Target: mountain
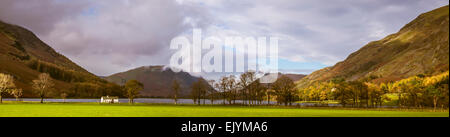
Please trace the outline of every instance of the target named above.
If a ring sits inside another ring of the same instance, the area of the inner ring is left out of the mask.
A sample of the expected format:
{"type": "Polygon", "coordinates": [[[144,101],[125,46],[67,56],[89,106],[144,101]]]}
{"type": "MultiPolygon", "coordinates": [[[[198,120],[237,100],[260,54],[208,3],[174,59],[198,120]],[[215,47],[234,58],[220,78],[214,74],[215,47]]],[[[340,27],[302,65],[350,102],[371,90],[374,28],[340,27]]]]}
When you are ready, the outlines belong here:
{"type": "MultiPolygon", "coordinates": [[[[308,75],[303,74],[299,74],[285,73],[280,73],[279,71],[278,75],[278,79],[279,78],[283,76],[286,76],[287,77],[293,81],[298,81],[307,76],[308,75]]],[[[263,75],[266,76],[270,74],[274,74],[272,73],[267,73],[263,75]]]]}
{"type": "Polygon", "coordinates": [[[449,70],[449,5],[422,14],[399,30],[397,33],[390,35],[380,40],[371,42],[361,48],[357,51],[349,55],[345,60],[334,65],[314,72],[297,82],[301,86],[307,85],[316,81],[323,81],[338,77],[343,78],[349,81],[363,79],[367,78],[371,79],[375,82],[383,82],[394,81],[416,75],[420,74],[431,75],[437,74],[449,70]]]}
{"type": "Polygon", "coordinates": [[[57,52],[38,38],[37,36],[30,31],[20,26],[10,24],[0,21],[0,73],[3,73],[11,75],[15,78],[15,83],[18,88],[22,88],[24,92],[24,97],[37,97],[32,92],[31,84],[33,80],[37,78],[40,73],[49,73],[51,77],[55,79],[55,85],[56,91],[55,95],[58,95],[58,91],[65,90],[73,85],[72,82],[84,82],[93,81],[106,83],[107,82],[90,73],[64,56],[57,52]]]}
{"type": "Polygon", "coordinates": [[[286,76],[289,78],[294,81],[297,81],[307,76],[308,75],[300,74],[290,74],[286,73],[288,74],[280,74],[286,76]]]}
{"type": "Polygon", "coordinates": [[[126,81],[134,79],[139,81],[139,82],[143,83],[144,87],[143,91],[140,92],[140,95],[144,97],[171,97],[173,94],[171,88],[172,83],[176,79],[180,83],[181,89],[179,93],[179,97],[187,97],[190,95],[192,82],[193,83],[202,78],[192,76],[186,72],[174,72],[170,69],[163,66],[144,66],[124,72],[119,73],[103,78],[108,81],[113,82],[120,85],[125,85],[126,81]]]}

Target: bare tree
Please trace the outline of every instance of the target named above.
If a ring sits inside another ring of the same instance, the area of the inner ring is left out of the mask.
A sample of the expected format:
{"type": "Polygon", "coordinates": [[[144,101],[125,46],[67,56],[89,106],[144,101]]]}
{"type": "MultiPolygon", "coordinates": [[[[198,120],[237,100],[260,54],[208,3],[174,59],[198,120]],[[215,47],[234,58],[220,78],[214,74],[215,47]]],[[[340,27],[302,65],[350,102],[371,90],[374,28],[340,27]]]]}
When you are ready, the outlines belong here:
{"type": "Polygon", "coordinates": [[[38,94],[41,99],[40,103],[43,103],[43,100],[46,94],[51,90],[54,85],[52,79],[49,74],[45,73],[43,73],[38,76],[38,79],[34,80],[33,81],[33,88],[38,94]]]}
{"type": "Polygon", "coordinates": [[[222,77],[219,82],[218,85],[218,87],[221,92],[220,94],[222,95],[223,99],[223,103],[224,105],[227,98],[227,93],[228,85],[227,87],[228,81],[228,77],[222,77]]]}
{"type": "Polygon", "coordinates": [[[262,104],[262,102],[264,99],[264,97],[266,94],[267,89],[266,88],[263,84],[261,84],[259,79],[258,79],[254,81],[253,84],[255,92],[255,99],[257,104],[262,104]]]}
{"type": "Polygon", "coordinates": [[[201,92],[201,98],[203,99],[203,103],[205,106],[206,97],[207,99],[206,95],[208,91],[207,86],[207,82],[205,80],[201,79],[202,80],[199,80],[201,84],[201,90],[200,94],[201,92]]]}
{"type": "Polygon", "coordinates": [[[206,93],[206,85],[204,81],[205,80],[198,80],[198,81],[193,83],[192,88],[191,95],[194,102],[195,103],[196,101],[199,106],[200,104],[200,99],[202,98],[202,94],[204,98],[204,93],[206,93]]]}
{"type": "Polygon", "coordinates": [[[174,103],[177,104],[177,97],[180,90],[180,85],[177,80],[174,80],[172,84],[172,89],[174,93],[173,100],[174,98],[174,103]]]}
{"type": "Polygon", "coordinates": [[[61,96],[63,99],[63,103],[65,103],[65,101],[68,95],[67,93],[63,92],[62,94],[61,92],[61,96]]]}
{"type": "Polygon", "coordinates": [[[252,91],[253,89],[249,86],[252,82],[256,80],[255,72],[249,71],[242,74],[241,73],[239,85],[240,86],[242,90],[241,91],[244,98],[244,104],[248,99],[248,104],[252,103],[251,102],[252,95],[252,91]]]}
{"type": "Polygon", "coordinates": [[[22,89],[14,89],[11,93],[16,99],[17,102],[19,99],[23,94],[22,89]]]}
{"type": "Polygon", "coordinates": [[[234,75],[231,75],[227,78],[227,80],[228,78],[226,86],[227,85],[228,92],[227,90],[228,96],[228,100],[230,105],[231,103],[232,101],[234,105],[237,102],[235,102],[237,98],[237,94],[236,91],[237,93],[236,79],[234,75]]]}
{"type": "Polygon", "coordinates": [[[15,88],[14,80],[12,76],[1,73],[0,74],[0,103],[2,103],[2,95],[5,93],[10,93],[13,88],[15,88]]]}
{"type": "Polygon", "coordinates": [[[215,80],[209,80],[208,82],[209,84],[212,88],[207,89],[209,90],[209,93],[211,104],[214,104],[214,97],[216,94],[216,90],[215,89],[216,85],[215,80]]]}

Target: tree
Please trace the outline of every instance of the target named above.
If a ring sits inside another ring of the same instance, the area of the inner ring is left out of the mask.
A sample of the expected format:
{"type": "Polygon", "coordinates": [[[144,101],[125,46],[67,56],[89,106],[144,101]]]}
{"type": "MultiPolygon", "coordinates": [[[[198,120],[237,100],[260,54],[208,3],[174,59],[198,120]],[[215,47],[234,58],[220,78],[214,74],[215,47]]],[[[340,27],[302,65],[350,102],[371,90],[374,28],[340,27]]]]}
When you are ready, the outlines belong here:
{"type": "Polygon", "coordinates": [[[277,101],[279,102],[283,102],[287,107],[288,103],[290,106],[291,104],[294,100],[295,89],[295,85],[292,79],[288,78],[288,77],[283,75],[279,78],[273,83],[273,91],[274,89],[277,96],[277,101]]]}
{"type": "Polygon", "coordinates": [[[192,88],[191,95],[194,102],[195,103],[197,102],[198,105],[200,105],[200,99],[201,99],[203,94],[205,93],[207,89],[206,88],[205,82],[203,80],[199,80],[195,82],[194,82],[192,86],[192,88]]]}
{"type": "Polygon", "coordinates": [[[368,97],[368,89],[366,84],[360,81],[350,81],[348,85],[350,86],[352,92],[350,92],[353,99],[353,105],[359,107],[360,107],[364,104],[366,104],[366,108],[368,105],[368,101],[367,103],[368,97]]]}
{"type": "Polygon", "coordinates": [[[244,98],[244,105],[247,99],[249,101],[248,103],[250,104],[250,101],[252,89],[249,86],[252,82],[256,80],[255,72],[251,71],[249,71],[242,74],[241,75],[239,79],[239,85],[242,90],[240,90],[241,92],[241,94],[244,98]]]}
{"type": "Polygon", "coordinates": [[[48,93],[53,88],[54,84],[52,79],[49,74],[45,73],[43,73],[38,76],[38,79],[34,80],[33,79],[33,84],[32,86],[35,91],[39,96],[41,99],[40,103],[43,103],[43,100],[48,93]]]}
{"type": "Polygon", "coordinates": [[[180,85],[177,80],[174,80],[172,84],[172,89],[174,93],[173,99],[174,97],[174,103],[177,104],[177,97],[180,90],[180,85]]]}
{"type": "Polygon", "coordinates": [[[223,99],[223,104],[225,104],[225,102],[228,96],[227,97],[228,85],[228,77],[222,77],[218,83],[218,88],[221,92],[220,94],[222,95],[223,99]]]}
{"type": "Polygon", "coordinates": [[[256,99],[258,102],[258,104],[262,104],[267,91],[267,88],[262,84],[261,84],[259,79],[255,81],[256,91],[256,99]]]}
{"type": "Polygon", "coordinates": [[[232,101],[234,105],[237,102],[235,102],[237,98],[237,93],[235,76],[234,75],[230,75],[227,79],[226,83],[227,87],[227,92],[229,104],[231,104],[232,101]]]}
{"type": "MultiPolygon", "coordinates": [[[[192,99],[194,104],[197,104],[197,102],[199,98],[200,94],[199,87],[197,82],[194,82],[191,87],[191,97],[192,99]]],[[[200,104],[199,102],[198,104],[200,104]]]]}
{"type": "Polygon", "coordinates": [[[449,73],[447,70],[447,72],[431,77],[425,78],[424,82],[423,82],[426,87],[427,93],[431,96],[433,101],[433,107],[435,112],[437,107],[439,103],[439,102],[443,102],[443,104],[447,104],[448,106],[448,99],[449,93],[448,95],[449,90],[448,86],[449,80],[449,73]],[[440,99],[446,100],[444,101],[440,101],[440,99]]]}
{"type": "Polygon", "coordinates": [[[63,94],[62,92],[60,96],[62,97],[64,104],[65,102],[65,101],[68,95],[67,93],[63,92],[63,94]]]}
{"type": "Polygon", "coordinates": [[[207,99],[206,95],[208,91],[208,88],[207,83],[204,79],[200,79],[199,81],[201,84],[200,83],[201,87],[200,93],[201,95],[201,99],[203,99],[203,103],[205,106],[206,97],[207,99]]]}
{"type": "Polygon", "coordinates": [[[136,80],[129,80],[125,85],[126,93],[127,98],[128,96],[129,102],[130,104],[134,103],[134,99],[139,93],[139,91],[143,90],[144,87],[142,83],[141,83],[136,80]]]}
{"type": "Polygon", "coordinates": [[[379,106],[381,106],[383,101],[383,96],[386,92],[386,84],[377,85],[377,84],[370,83],[366,83],[367,87],[368,85],[369,97],[370,103],[372,107],[379,106]]]}
{"type": "Polygon", "coordinates": [[[330,81],[332,86],[332,87],[331,91],[334,97],[338,100],[339,100],[340,104],[344,107],[346,106],[351,98],[350,93],[351,92],[349,88],[348,83],[342,78],[335,78],[330,81]]]}
{"type": "Polygon", "coordinates": [[[23,93],[22,89],[13,89],[11,93],[16,99],[17,102],[19,99],[23,94],[23,93]]]}
{"type": "Polygon", "coordinates": [[[326,91],[324,89],[322,92],[321,90],[319,97],[321,102],[322,102],[328,99],[328,96],[326,91]]]}
{"type": "Polygon", "coordinates": [[[276,93],[271,89],[267,89],[267,93],[266,91],[267,97],[267,104],[270,105],[271,103],[270,104],[271,99],[271,95],[274,95],[276,93]]]}
{"type": "Polygon", "coordinates": [[[2,95],[5,93],[10,93],[13,88],[15,88],[14,80],[12,76],[1,73],[0,74],[0,103],[2,103],[2,95]]]}
{"type": "Polygon", "coordinates": [[[215,90],[217,83],[216,85],[215,80],[210,80],[208,81],[209,85],[213,88],[209,88],[209,93],[211,104],[214,104],[214,97],[216,94],[216,90],[215,90]]]}
{"type": "Polygon", "coordinates": [[[252,104],[262,104],[260,103],[264,100],[264,96],[266,95],[265,91],[266,93],[266,87],[261,84],[259,79],[258,79],[254,81],[249,85],[249,88],[251,95],[252,104]]]}

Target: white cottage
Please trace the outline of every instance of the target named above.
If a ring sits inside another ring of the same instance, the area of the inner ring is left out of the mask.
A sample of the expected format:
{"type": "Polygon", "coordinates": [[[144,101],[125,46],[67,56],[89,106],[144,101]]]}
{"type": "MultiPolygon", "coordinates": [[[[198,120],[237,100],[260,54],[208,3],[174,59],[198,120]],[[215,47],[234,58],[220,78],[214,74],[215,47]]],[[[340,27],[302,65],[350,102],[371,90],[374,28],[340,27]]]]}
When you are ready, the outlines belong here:
{"type": "Polygon", "coordinates": [[[102,96],[101,99],[101,103],[119,103],[119,97],[115,96],[102,96]]]}

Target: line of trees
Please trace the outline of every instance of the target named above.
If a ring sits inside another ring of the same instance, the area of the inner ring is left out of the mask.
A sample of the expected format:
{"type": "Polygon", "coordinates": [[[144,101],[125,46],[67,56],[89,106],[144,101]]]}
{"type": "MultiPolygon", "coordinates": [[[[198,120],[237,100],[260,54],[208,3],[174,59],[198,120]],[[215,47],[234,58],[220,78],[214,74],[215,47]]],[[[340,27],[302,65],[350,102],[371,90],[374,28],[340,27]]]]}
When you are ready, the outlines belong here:
{"type": "MultiPolygon", "coordinates": [[[[41,98],[40,102],[43,103],[43,100],[50,91],[52,91],[54,85],[53,82],[52,78],[47,73],[43,73],[39,75],[37,79],[32,81],[33,92],[34,91],[41,98]]],[[[14,82],[14,78],[10,75],[0,73],[0,103],[4,103],[2,101],[2,96],[7,93],[11,94],[12,95],[18,100],[23,94],[22,89],[16,87],[14,82]]]]}
{"type": "Polygon", "coordinates": [[[191,96],[194,102],[194,103],[201,104],[201,100],[203,99],[203,105],[206,99],[210,99],[212,105],[215,99],[221,99],[223,104],[237,104],[254,105],[263,104],[263,100],[267,100],[268,104],[272,100],[276,100],[279,104],[290,105],[298,99],[294,82],[289,78],[285,76],[281,76],[277,81],[271,84],[266,84],[260,83],[259,79],[256,78],[256,73],[251,71],[241,74],[239,78],[237,78],[233,75],[221,77],[217,82],[212,80],[210,81],[200,80],[194,83],[193,82],[191,96]],[[235,102],[240,99],[243,102],[235,102]]]}
{"type": "Polygon", "coordinates": [[[33,58],[26,63],[28,67],[42,73],[46,73],[52,77],[53,79],[70,83],[70,87],[68,87],[59,92],[65,93],[66,95],[65,97],[90,98],[95,97],[99,97],[107,95],[125,97],[126,94],[124,88],[114,83],[107,82],[107,81],[99,78],[93,75],[87,73],[80,72],[47,62],[39,60],[33,58]]]}
{"type": "Polygon", "coordinates": [[[431,107],[438,108],[436,107],[448,108],[449,102],[449,92],[448,88],[449,76],[448,78],[449,72],[448,71],[438,75],[427,77],[423,75],[414,76],[394,82],[377,84],[368,82],[370,80],[350,81],[346,81],[341,78],[337,78],[324,82],[318,82],[311,84],[311,86],[305,88],[299,89],[299,98],[304,101],[315,101],[324,102],[332,100],[337,101],[343,106],[362,107],[377,107],[382,106],[385,101],[394,101],[398,107],[416,108],[431,107]]]}
{"type": "MultiPolygon", "coordinates": [[[[120,86],[116,84],[110,83],[96,83],[80,82],[72,83],[72,86],[67,89],[65,89],[58,91],[62,94],[58,95],[65,100],[66,98],[71,96],[82,97],[99,97],[107,95],[117,96],[122,97],[129,97],[129,103],[134,103],[134,99],[139,95],[139,91],[143,90],[143,84],[135,80],[129,80],[124,86],[120,86]]],[[[44,98],[48,97],[51,93],[55,93],[56,89],[55,88],[54,79],[47,73],[41,73],[38,78],[32,81],[31,86],[32,84],[33,93],[40,98],[40,103],[44,103],[44,98]]],[[[0,103],[3,103],[3,96],[7,94],[11,94],[18,100],[23,94],[22,89],[16,87],[13,76],[1,73],[0,74],[0,103]]]]}
{"type": "Polygon", "coordinates": [[[53,78],[61,81],[68,82],[96,82],[100,81],[105,83],[106,81],[92,75],[76,71],[72,69],[68,69],[64,67],[43,61],[32,58],[31,60],[27,61],[27,66],[32,69],[42,73],[46,73],[50,75],[53,78]]]}

